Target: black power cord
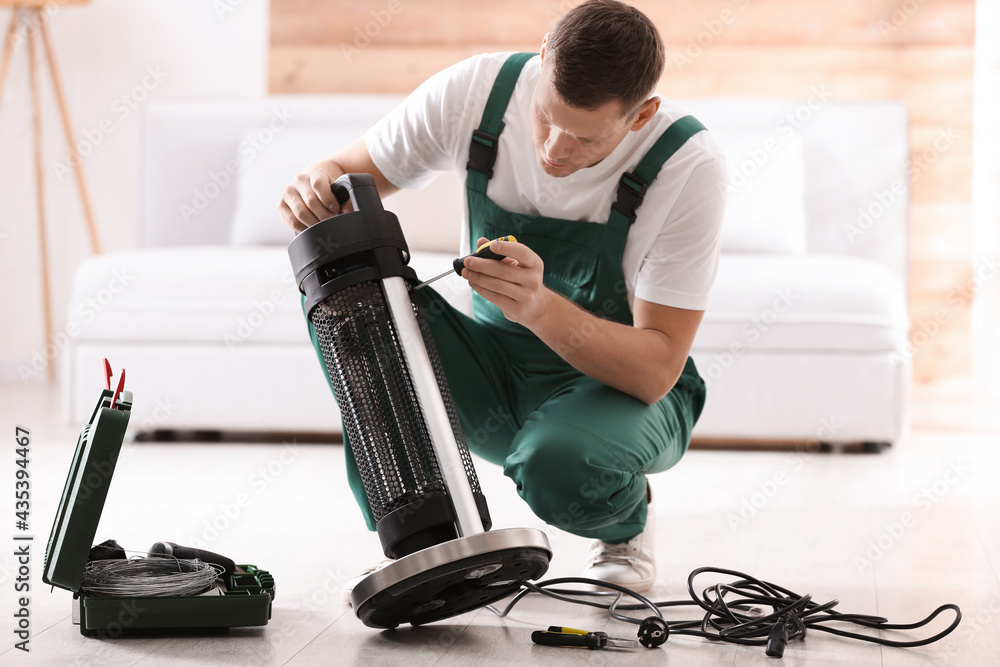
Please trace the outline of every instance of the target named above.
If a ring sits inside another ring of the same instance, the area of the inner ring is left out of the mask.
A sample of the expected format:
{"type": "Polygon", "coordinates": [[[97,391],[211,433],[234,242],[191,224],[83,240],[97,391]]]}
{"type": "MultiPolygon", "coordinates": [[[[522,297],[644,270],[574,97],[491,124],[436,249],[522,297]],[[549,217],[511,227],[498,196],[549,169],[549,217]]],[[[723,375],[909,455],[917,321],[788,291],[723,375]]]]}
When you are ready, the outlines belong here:
{"type": "Polygon", "coordinates": [[[956,629],[962,618],[960,607],[951,603],[942,605],[921,621],[908,624],[892,624],[884,617],[862,614],[841,613],[833,610],[839,600],[817,603],[808,595],[800,595],[778,585],[761,580],[738,571],[713,567],[702,567],[691,572],[686,582],[691,599],[654,602],[629,589],[609,582],[579,577],[556,578],[536,583],[526,581],[504,609],[487,607],[502,618],[524,597],[533,592],[568,602],[607,609],[616,620],[640,625],[639,637],[644,646],[657,646],[665,642],[669,634],[696,636],[715,641],[764,646],[768,656],[781,658],[788,640],[803,639],[809,629],[885,646],[906,648],[923,646],[938,641],[956,629]],[[914,630],[926,626],[945,610],[954,611],[955,618],[947,628],[932,636],[917,640],[901,641],[854,632],[828,625],[839,623],[880,630],[914,630]],[[699,619],[664,622],[661,607],[698,606],[706,613],[699,619]],[[717,583],[702,590],[700,596],[695,592],[694,579],[704,573],[713,573],[736,578],[732,583],[717,583]],[[573,583],[602,587],[608,591],[596,591],[550,588],[557,585],[573,583]],[[641,620],[618,612],[648,609],[654,614],[641,620]],[[610,604],[581,598],[615,596],[610,604]],[[620,604],[626,595],[635,599],[639,604],[620,604]]]}

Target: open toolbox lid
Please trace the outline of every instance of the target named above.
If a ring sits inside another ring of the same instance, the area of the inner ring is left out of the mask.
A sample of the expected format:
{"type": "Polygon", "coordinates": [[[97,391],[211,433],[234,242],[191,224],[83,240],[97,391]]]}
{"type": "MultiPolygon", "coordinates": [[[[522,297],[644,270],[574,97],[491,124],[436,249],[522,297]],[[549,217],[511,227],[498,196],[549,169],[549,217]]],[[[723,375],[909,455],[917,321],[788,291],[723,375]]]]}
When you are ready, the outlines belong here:
{"type": "Polygon", "coordinates": [[[126,431],[132,402],[132,394],[119,385],[118,392],[107,389],[103,391],[89,422],[82,429],[46,549],[44,569],[42,579],[46,583],[76,592],[80,588],[110,484],[126,431]]]}

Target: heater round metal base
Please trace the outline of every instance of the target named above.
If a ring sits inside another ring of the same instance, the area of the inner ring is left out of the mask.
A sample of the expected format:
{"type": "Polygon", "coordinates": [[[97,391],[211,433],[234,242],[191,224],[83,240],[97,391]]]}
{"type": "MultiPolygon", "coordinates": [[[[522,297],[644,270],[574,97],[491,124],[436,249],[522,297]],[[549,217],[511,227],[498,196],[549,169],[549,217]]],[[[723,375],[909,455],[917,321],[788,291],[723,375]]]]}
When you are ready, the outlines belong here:
{"type": "Polygon", "coordinates": [[[479,608],[508,596],[520,587],[519,581],[537,579],[546,572],[552,553],[546,535],[539,530],[527,528],[513,528],[480,533],[448,541],[411,554],[393,562],[359,582],[353,590],[351,600],[357,616],[367,626],[377,628],[392,628],[404,623],[415,625],[433,622],[479,608]]]}

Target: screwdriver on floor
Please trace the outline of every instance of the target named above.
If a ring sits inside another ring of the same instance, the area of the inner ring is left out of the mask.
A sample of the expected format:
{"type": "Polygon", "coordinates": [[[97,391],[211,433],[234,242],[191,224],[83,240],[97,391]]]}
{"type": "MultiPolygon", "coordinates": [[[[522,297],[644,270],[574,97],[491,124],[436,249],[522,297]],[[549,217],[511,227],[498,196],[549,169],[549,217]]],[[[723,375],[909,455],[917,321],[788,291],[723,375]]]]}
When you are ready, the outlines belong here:
{"type": "MultiPolygon", "coordinates": [[[[464,266],[464,260],[471,256],[489,259],[502,260],[505,256],[496,253],[490,250],[490,246],[493,241],[488,241],[478,247],[474,253],[459,258],[453,261],[453,268],[435,277],[420,283],[414,287],[414,290],[419,289],[429,284],[454,272],[460,275],[464,266]]],[[[508,235],[494,240],[501,241],[517,242],[516,238],[512,235],[508,235]]]]}
{"type": "Polygon", "coordinates": [[[635,649],[638,645],[638,640],[610,637],[604,632],[592,632],[572,628],[556,626],[550,626],[547,631],[534,631],[531,635],[532,641],[537,644],[561,647],[585,647],[592,650],[614,648],[635,649]]]}

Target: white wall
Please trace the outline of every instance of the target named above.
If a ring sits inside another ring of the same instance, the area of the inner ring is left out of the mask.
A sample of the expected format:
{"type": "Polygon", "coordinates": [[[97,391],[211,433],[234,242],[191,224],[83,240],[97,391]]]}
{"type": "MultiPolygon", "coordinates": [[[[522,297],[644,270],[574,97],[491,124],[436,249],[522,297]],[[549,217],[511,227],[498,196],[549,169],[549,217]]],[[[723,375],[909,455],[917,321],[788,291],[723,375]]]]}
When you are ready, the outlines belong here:
{"type": "MultiPolygon", "coordinates": [[[[53,0],[48,23],[80,151],[90,153],[81,161],[105,252],[137,246],[139,127],[145,104],[153,97],[264,95],[267,85],[268,1],[262,0],[96,0],[88,5],[63,7],[53,0]]],[[[39,248],[36,220],[31,104],[26,41],[16,47],[0,103],[0,382],[45,382],[45,372],[22,379],[34,356],[49,356],[58,345],[45,345],[39,248]]],[[[68,153],[49,74],[43,70],[41,81],[46,190],[45,194],[53,300],[54,332],[65,330],[68,293],[76,266],[91,253],[73,172],[67,171],[68,153]]],[[[0,38],[7,33],[11,11],[0,11],[0,38]]],[[[43,53],[39,39],[37,54],[41,66],[43,53]]]]}

